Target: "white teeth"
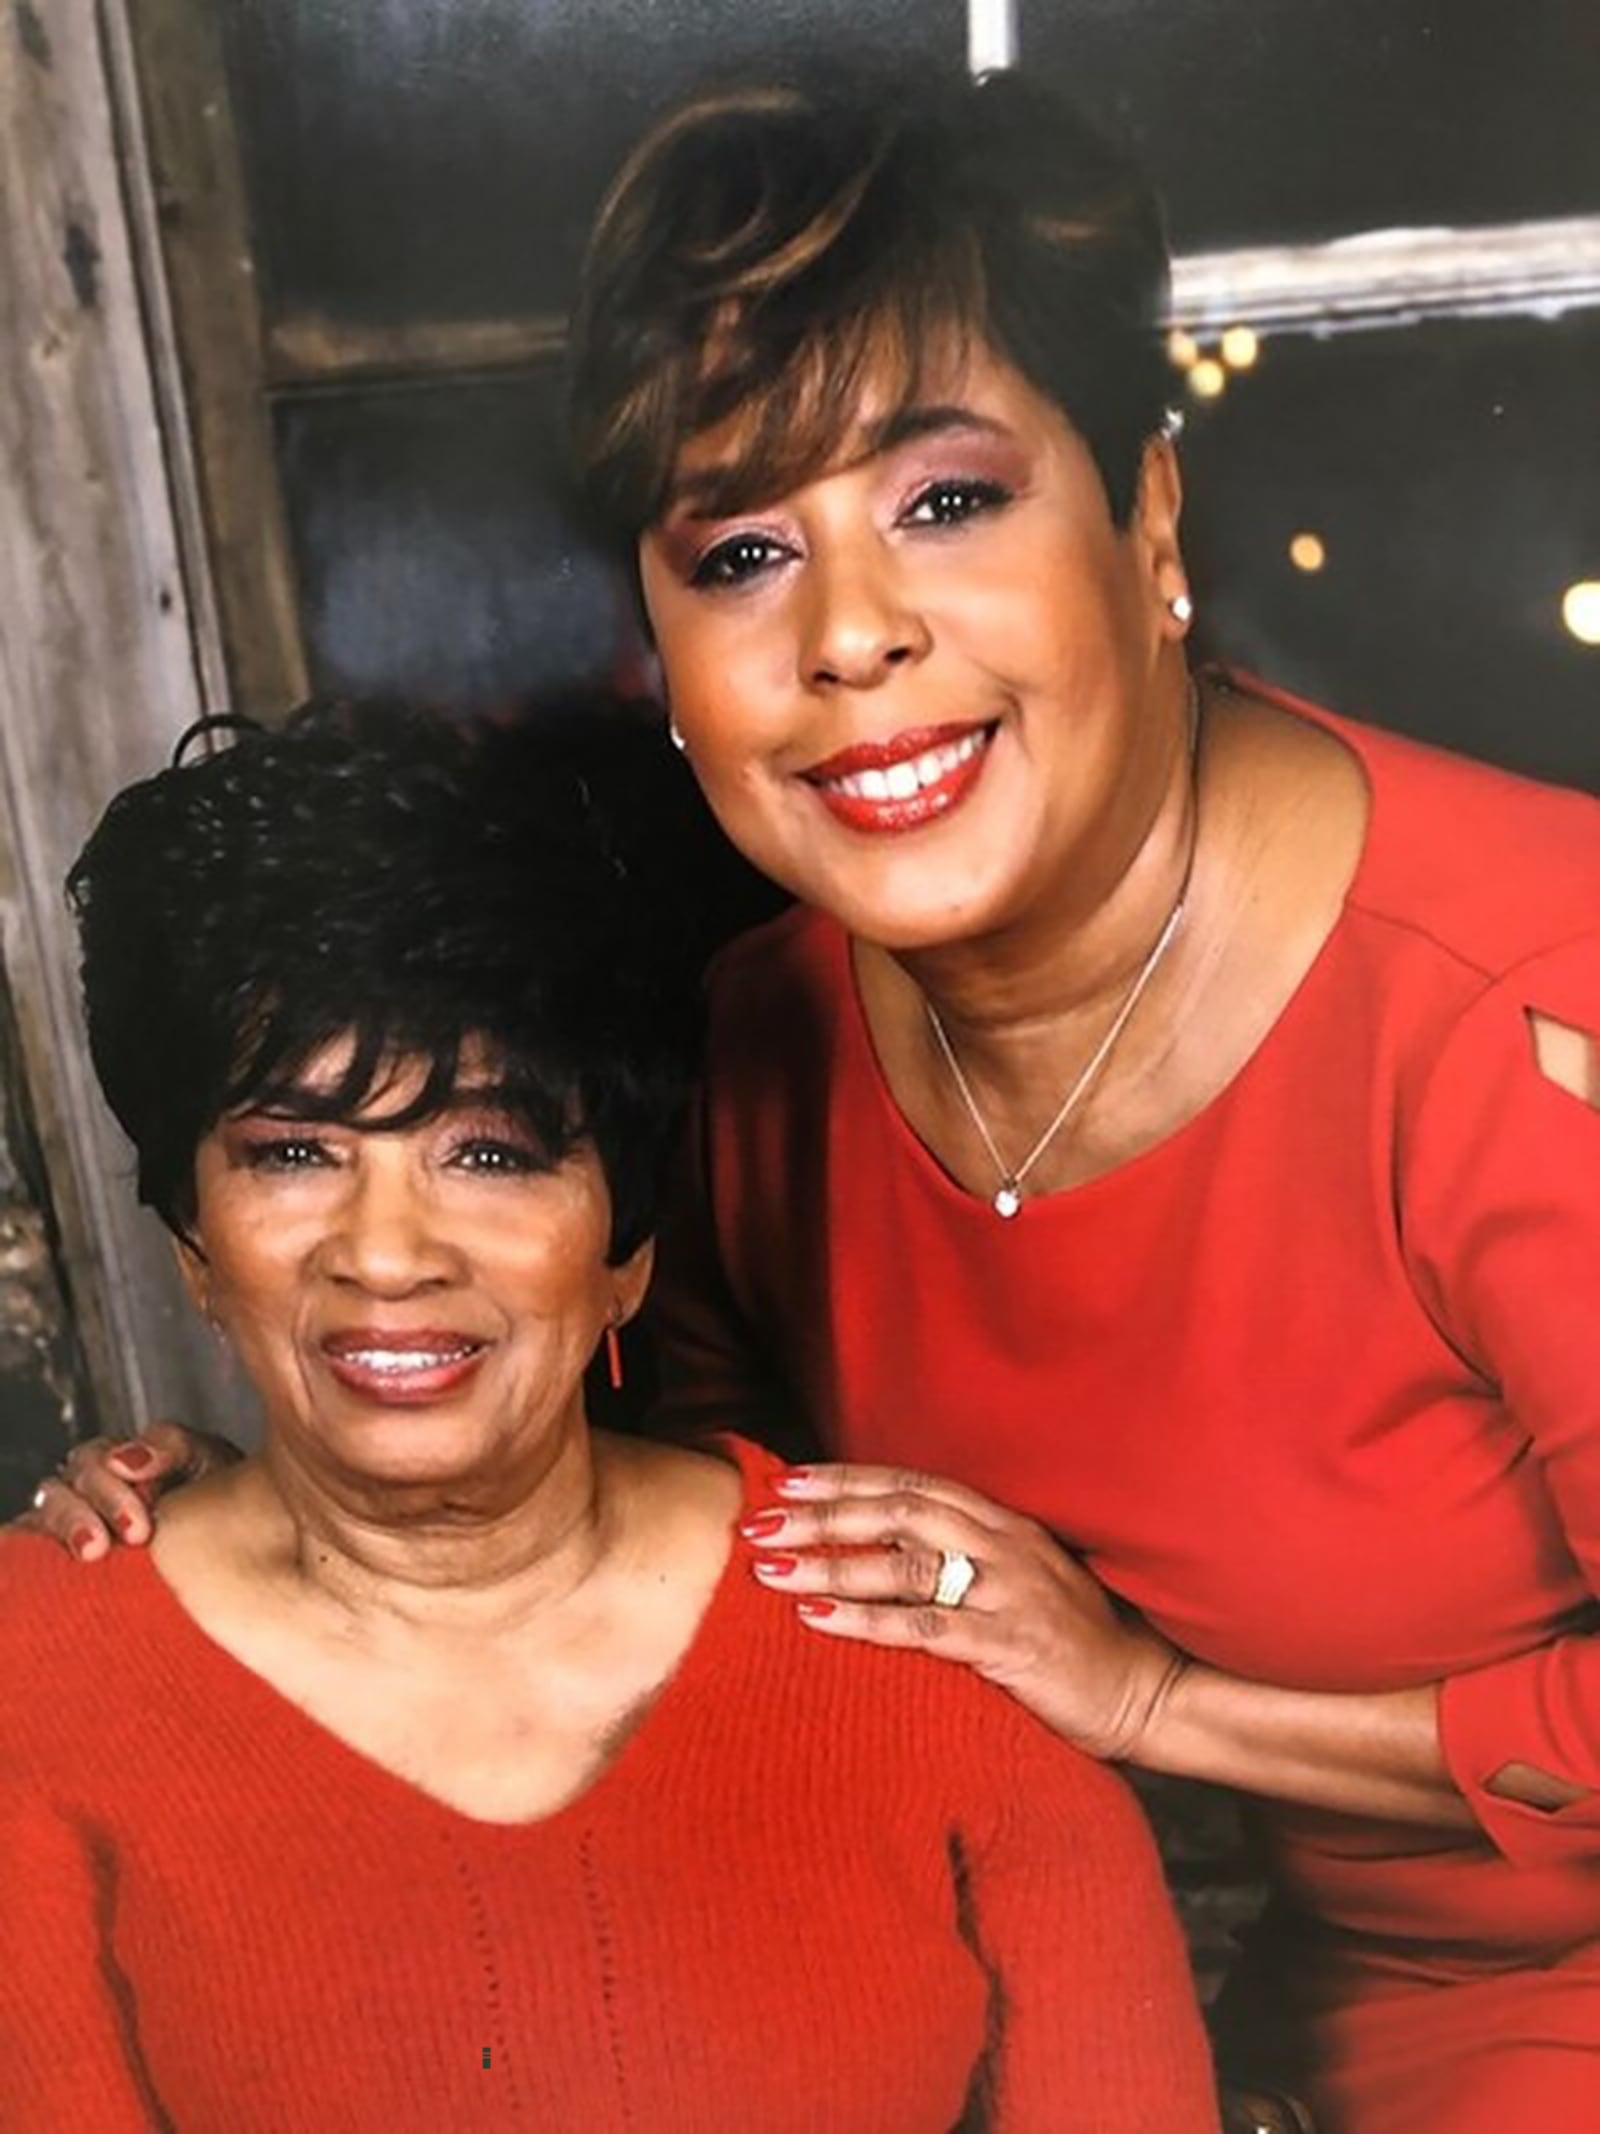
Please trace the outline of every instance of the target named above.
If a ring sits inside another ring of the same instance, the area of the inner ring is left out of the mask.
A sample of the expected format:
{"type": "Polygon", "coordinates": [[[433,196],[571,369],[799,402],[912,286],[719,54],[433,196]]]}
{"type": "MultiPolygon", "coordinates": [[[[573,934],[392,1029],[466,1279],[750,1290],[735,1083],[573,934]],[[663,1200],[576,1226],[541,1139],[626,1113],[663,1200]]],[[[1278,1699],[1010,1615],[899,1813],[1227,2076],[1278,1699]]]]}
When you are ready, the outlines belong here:
{"type": "Polygon", "coordinates": [[[898,763],[885,770],[871,769],[824,782],[830,790],[873,803],[906,799],[942,781],[980,752],[990,738],[987,729],[976,729],[957,742],[928,751],[911,760],[898,763]]]}
{"type": "Polygon", "coordinates": [[[445,1352],[431,1352],[369,1349],[344,1351],[345,1360],[361,1368],[383,1373],[399,1373],[439,1368],[461,1361],[474,1352],[470,1346],[445,1352]]]}

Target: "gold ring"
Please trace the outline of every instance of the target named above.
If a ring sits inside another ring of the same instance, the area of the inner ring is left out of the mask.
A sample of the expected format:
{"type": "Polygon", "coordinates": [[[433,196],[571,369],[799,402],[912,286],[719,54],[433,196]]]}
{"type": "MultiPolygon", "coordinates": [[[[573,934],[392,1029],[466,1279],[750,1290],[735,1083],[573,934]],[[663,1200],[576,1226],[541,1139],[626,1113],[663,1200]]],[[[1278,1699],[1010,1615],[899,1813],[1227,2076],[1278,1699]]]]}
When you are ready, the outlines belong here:
{"type": "Polygon", "coordinates": [[[941,1551],[940,1568],[932,1597],[933,1604],[943,1608],[956,1609],[962,1606],[977,1578],[977,1568],[971,1558],[962,1551],[941,1551]]]}

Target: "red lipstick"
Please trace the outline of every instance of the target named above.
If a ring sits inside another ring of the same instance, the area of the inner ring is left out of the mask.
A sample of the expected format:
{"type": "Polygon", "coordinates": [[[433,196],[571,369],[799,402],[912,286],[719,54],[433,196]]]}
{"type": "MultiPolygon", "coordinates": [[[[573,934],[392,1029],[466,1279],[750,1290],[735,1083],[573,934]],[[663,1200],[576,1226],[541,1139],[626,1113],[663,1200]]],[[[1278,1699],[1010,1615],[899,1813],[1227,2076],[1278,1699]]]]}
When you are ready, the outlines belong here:
{"type": "Polygon", "coordinates": [[[489,1343],[459,1330],[367,1328],[344,1329],[322,1339],[321,1351],[331,1376],[348,1392],[383,1406],[420,1406],[447,1399],[459,1391],[478,1369],[488,1352],[489,1343]]]}
{"type": "Polygon", "coordinates": [[[871,834],[895,834],[917,828],[950,812],[970,792],[981,775],[996,728],[993,723],[968,723],[907,730],[882,743],[861,743],[839,751],[800,774],[831,814],[848,828],[871,834]]]}

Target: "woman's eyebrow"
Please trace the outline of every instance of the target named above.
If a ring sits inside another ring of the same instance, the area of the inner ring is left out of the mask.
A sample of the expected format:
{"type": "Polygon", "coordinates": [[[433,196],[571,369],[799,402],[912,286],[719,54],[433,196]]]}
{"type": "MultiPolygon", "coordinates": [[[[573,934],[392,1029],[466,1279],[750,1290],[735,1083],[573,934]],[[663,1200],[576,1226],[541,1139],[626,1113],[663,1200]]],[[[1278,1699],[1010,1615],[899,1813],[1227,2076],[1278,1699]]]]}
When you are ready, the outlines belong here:
{"type": "MultiPolygon", "coordinates": [[[[1012,433],[1006,424],[962,405],[941,403],[903,407],[862,430],[853,448],[834,471],[846,471],[908,443],[932,436],[963,434],[1011,439],[1012,433]]],[[[734,461],[721,461],[696,467],[673,476],[661,516],[679,513],[691,516],[717,516],[728,497],[741,494],[750,487],[749,470],[734,461]]]]}
{"type": "Polygon", "coordinates": [[[1008,438],[1013,434],[1005,424],[960,404],[913,405],[897,411],[869,430],[861,458],[868,458],[925,437],[959,433],[1008,438]]]}

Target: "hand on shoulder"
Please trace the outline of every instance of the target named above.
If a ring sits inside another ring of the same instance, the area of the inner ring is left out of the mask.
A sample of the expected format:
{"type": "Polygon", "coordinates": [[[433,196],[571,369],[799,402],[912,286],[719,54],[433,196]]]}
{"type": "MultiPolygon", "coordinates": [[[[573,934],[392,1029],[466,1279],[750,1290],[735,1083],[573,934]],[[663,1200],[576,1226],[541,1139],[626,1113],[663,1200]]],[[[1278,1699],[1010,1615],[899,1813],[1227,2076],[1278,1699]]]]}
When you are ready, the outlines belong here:
{"type": "Polygon", "coordinates": [[[35,1495],[32,1508],[17,1525],[49,1535],[82,1563],[102,1558],[117,1540],[137,1547],[149,1542],[154,1528],[154,1505],[167,1491],[236,1462],[243,1454],[227,1439],[160,1420],[132,1438],[93,1437],[73,1447],[56,1475],[44,1479],[35,1495]]]}

